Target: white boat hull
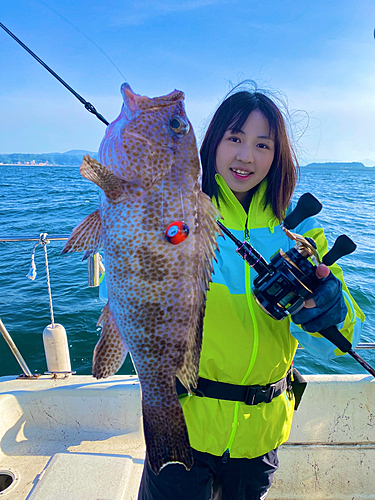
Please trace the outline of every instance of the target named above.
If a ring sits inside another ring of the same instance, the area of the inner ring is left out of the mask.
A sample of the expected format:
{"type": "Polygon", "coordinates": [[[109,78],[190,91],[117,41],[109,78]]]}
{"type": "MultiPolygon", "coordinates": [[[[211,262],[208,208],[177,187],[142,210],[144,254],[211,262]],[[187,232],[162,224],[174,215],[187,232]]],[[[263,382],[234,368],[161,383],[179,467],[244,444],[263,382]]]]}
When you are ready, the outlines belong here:
{"type": "MultiPolygon", "coordinates": [[[[5,377],[0,378],[0,476],[7,473],[14,478],[13,483],[0,493],[1,498],[16,500],[55,500],[60,497],[66,500],[136,500],[145,451],[141,421],[140,391],[137,376],[114,376],[99,382],[88,376],[74,376],[61,380],[44,376],[37,380],[28,380],[5,377]]],[[[279,450],[280,468],[267,498],[271,500],[330,500],[375,499],[375,383],[371,376],[361,375],[336,376],[318,375],[306,377],[309,383],[299,409],[296,413],[290,438],[279,450]]]]}

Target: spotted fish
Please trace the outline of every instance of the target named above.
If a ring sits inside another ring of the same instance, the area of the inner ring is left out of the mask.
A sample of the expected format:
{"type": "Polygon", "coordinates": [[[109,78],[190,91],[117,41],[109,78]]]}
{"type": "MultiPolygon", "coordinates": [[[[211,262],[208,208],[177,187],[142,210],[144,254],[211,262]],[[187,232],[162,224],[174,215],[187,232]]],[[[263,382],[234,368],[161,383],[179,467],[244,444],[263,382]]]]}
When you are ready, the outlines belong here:
{"type": "Polygon", "coordinates": [[[155,473],[170,462],[180,462],[190,470],[193,460],[183,413],[175,391],[176,375],[189,393],[197,382],[206,294],[211,279],[212,265],[219,230],[216,221],[220,214],[199,187],[200,168],[195,137],[184,108],[184,93],[176,90],[165,96],[151,98],[134,94],[127,83],[121,87],[124,102],[119,117],[108,126],[99,151],[100,163],[85,155],[81,168],[81,174],[102,188],[99,208],[75,228],[63,251],[85,251],[87,255],[103,247],[106,272],[106,281],[109,299],[98,322],[102,324],[101,337],[94,351],[93,376],[100,378],[115,374],[122,364],[129,350],[141,383],[143,423],[148,462],[155,473]]]}

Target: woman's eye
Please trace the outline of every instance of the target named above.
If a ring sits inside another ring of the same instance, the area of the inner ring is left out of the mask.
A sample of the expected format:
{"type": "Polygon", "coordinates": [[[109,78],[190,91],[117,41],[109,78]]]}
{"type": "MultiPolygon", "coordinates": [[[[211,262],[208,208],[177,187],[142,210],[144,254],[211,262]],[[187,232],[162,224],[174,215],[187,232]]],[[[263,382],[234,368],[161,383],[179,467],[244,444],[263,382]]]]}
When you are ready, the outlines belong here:
{"type": "Polygon", "coordinates": [[[233,142],[238,143],[240,142],[240,139],[237,137],[229,137],[229,140],[233,142]]]}
{"type": "Polygon", "coordinates": [[[264,149],[269,149],[268,145],[264,144],[258,144],[258,147],[264,149]]]}
{"type": "Polygon", "coordinates": [[[186,135],[189,131],[189,123],[185,119],[180,116],[174,116],[170,121],[169,125],[172,131],[181,136],[186,135]]]}

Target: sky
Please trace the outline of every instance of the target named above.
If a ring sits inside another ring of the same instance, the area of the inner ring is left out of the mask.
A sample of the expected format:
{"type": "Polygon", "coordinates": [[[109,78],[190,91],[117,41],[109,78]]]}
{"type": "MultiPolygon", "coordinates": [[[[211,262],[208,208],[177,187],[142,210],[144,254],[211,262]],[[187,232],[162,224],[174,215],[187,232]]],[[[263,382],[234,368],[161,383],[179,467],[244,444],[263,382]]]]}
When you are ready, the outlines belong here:
{"type": "MultiPolygon", "coordinates": [[[[200,141],[215,109],[228,91],[243,80],[254,80],[258,87],[284,99],[289,111],[291,136],[301,165],[322,161],[360,161],[369,166],[375,165],[375,6],[372,0],[180,0],[0,0],[0,21],[111,123],[119,115],[122,102],[120,86],[126,80],[136,93],[152,97],[169,93],[176,88],[185,92],[187,114],[200,141]]],[[[106,126],[85,110],[82,104],[5,32],[0,28],[0,153],[30,153],[63,152],[76,149],[97,152],[106,126]]]]}

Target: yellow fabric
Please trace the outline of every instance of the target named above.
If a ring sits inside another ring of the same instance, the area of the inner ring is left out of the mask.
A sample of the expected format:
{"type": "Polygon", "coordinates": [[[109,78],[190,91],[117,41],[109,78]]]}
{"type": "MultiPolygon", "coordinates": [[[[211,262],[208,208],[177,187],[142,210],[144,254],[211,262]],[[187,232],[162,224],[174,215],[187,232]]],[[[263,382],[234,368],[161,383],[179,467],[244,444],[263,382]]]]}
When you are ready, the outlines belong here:
{"type": "MultiPolygon", "coordinates": [[[[218,238],[219,249],[213,277],[207,297],[199,375],[210,380],[243,385],[265,385],[279,380],[285,376],[292,362],[297,346],[297,340],[291,335],[289,317],[280,322],[271,318],[259,307],[251,293],[251,285],[256,273],[235,253],[235,244],[228,239],[218,238]]],[[[238,402],[217,400],[193,395],[180,398],[188,428],[191,446],[200,451],[220,456],[228,449],[232,458],[253,458],[264,454],[277,447],[288,439],[291,427],[294,407],[294,403],[285,392],[269,402],[251,406],[238,402]]],[[[270,257],[282,247],[285,251],[295,245],[285,235],[270,207],[264,208],[265,181],[254,194],[248,215],[220,176],[216,176],[220,191],[220,210],[224,219],[222,223],[243,241],[246,222],[250,235],[250,243],[269,263],[270,257]],[[274,222],[271,229],[269,222],[272,218],[274,222]]],[[[310,227],[317,223],[313,219],[305,225],[311,236],[317,239],[318,249],[324,255],[327,245],[322,228],[310,227]]],[[[346,336],[351,340],[354,319],[348,312],[346,336]]],[[[335,274],[342,279],[342,274],[339,266],[333,266],[335,274]]]]}

